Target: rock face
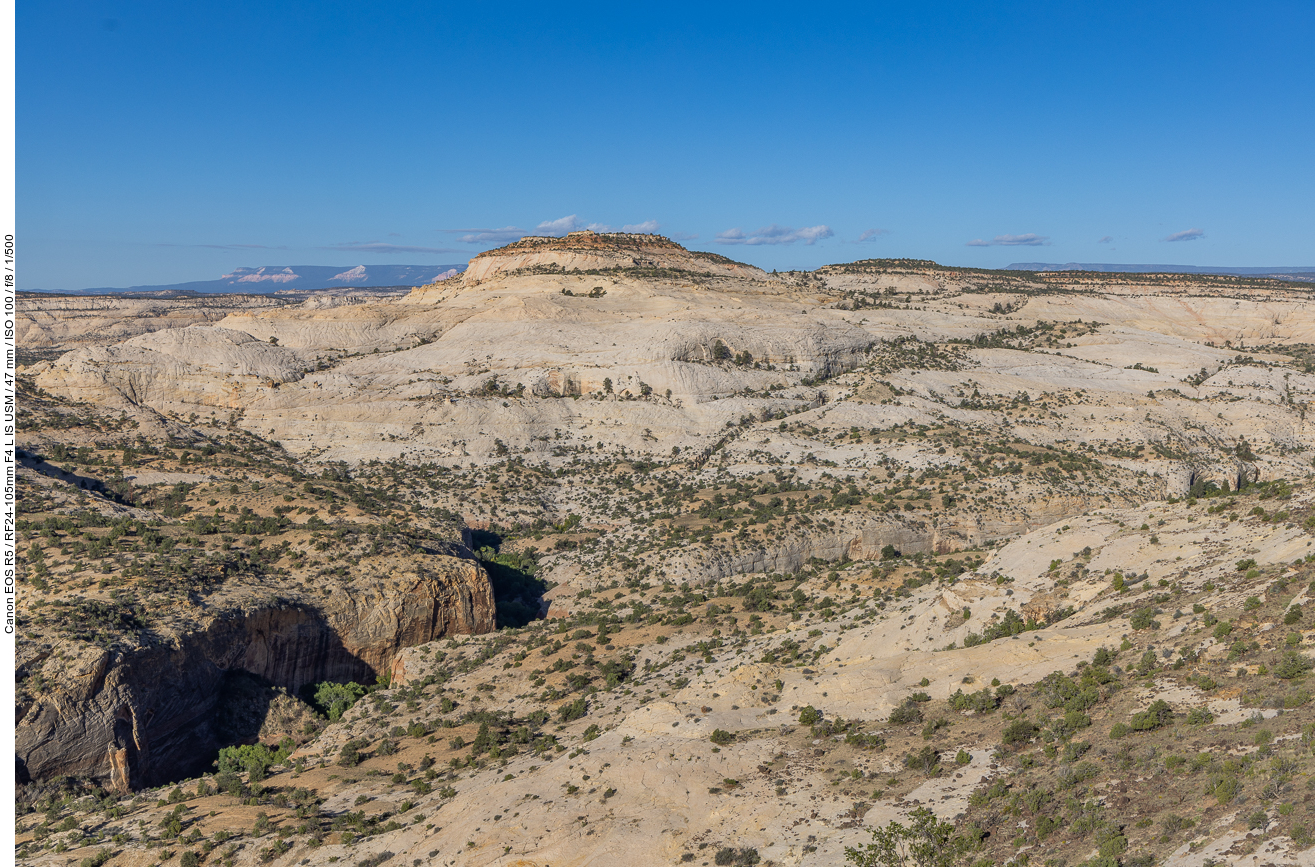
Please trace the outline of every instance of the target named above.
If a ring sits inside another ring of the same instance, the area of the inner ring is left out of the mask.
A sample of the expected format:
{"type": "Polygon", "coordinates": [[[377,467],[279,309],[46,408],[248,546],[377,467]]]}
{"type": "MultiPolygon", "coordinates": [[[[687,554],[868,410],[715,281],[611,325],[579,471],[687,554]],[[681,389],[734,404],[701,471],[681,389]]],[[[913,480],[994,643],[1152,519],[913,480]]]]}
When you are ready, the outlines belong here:
{"type": "MultiPolygon", "coordinates": [[[[257,340],[244,332],[208,327],[190,327],[140,335],[117,345],[88,347],[70,352],[61,361],[65,374],[62,383],[69,395],[103,405],[141,404],[167,405],[173,395],[186,392],[205,407],[240,407],[246,392],[256,392],[300,379],[307,364],[294,351],[257,340]]],[[[40,374],[51,366],[44,362],[34,368],[40,374]]]]}
{"type": "MultiPolygon", "coordinates": [[[[334,589],[321,604],[302,599],[252,604],[211,617],[167,639],[133,650],[86,649],[83,656],[66,661],[54,675],[60,686],[20,712],[15,746],[21,775],[35,780],[67,774],[98,779],[122,791],[204,771],[227,739],[217,722],[225,697],[225,681],[241,673],[292,691],[320,681],[372,680],[376,674],[387,673],[400,649],[450,635],[487,633],[495,627],[492,588],[482,567],[472,560],[444,557],[383,557],[349,586],[334,589]]],[[[60,663],[47,659],[45,671],[60,663]]]]}

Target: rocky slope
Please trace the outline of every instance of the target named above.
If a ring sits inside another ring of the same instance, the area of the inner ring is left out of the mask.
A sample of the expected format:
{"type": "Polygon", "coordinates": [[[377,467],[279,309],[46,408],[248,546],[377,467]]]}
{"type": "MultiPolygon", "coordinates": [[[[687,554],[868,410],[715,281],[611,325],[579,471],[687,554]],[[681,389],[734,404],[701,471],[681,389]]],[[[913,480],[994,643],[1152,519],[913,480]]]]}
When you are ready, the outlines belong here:
{"type": "Polygon", "coordinates": [[[349,586],[327,587],[323,598],[291,593],[270,599],[271,587],[229,587],[224,605],[205,605],[195,615],[151,635],[146,643],[115,648],[44,651],[21,661],[25,678],[39,678],[56,686],[20,707],[15,743],[20,777],[27,780],[71,776],[95,779],[121,792],[205,771],[217,749],[234,739],[216,728],[225,682],[240,673],[291,692],[321,681],[371,681],[388,673],[401,649],[451,635],[483,633],[494,629],[493,601],[487,578],[475,562],[448,556],[368,562],[372,580],[358,578],[349,586]]]}

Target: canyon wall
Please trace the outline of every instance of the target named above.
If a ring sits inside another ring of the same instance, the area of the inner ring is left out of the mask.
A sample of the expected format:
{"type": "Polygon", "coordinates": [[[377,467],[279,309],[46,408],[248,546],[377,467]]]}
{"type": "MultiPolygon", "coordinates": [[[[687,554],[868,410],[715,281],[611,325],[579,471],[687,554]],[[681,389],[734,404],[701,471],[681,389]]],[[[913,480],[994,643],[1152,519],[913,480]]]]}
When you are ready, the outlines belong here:
{"type": "Polygon", "coordinates": [[[46,779],[65,775],[96,779],[122,792],[205,771],[225,740],[217,722],[224,709],[226,678],[242,673],[292,692],[321,681],[369,681],[389,671],[399,650],[453,634],[478,634],[495,629],[493,592],[485,570],[473,560],[445,557],[391,558],[399,562],[376,564],[376,574],[333,589],[322,599],[247,600],[168,637],[160,636],[133,649],[110,650],[83,645],[67,647],[41,661],[43,675],[59,684],[29,706],[18,708],[16,751],[20,779],[46,779]]]}

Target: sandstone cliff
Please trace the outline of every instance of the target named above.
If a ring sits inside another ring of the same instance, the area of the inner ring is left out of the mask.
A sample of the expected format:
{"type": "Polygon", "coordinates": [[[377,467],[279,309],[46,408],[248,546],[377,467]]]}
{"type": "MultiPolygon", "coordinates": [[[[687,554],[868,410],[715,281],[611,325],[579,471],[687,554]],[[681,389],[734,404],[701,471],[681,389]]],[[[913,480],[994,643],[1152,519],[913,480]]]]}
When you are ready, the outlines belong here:
{"type": "Polygon", "coordinates": [[[376,675],[387,675],[399,650],[450,635],[484,633],[495,628],[492,591],[484,570],[474,561],[449,556],[376,558],[351,584],[334,587],[323,598],[292,594],[262,602],[256,588],[229,592],[242,601],[239,605],[202,613],[191,627],[181,627],[134,648],[111,650],[69,645],[30,666],[55,685],[19,713],[15,745],[21,776],[35,780],[69,775],[100,780],[122,791],[205,771],[224,739],[215,726],[227,679],[240,672],[292,691],[323,680],[372,682],[376,675]]]}

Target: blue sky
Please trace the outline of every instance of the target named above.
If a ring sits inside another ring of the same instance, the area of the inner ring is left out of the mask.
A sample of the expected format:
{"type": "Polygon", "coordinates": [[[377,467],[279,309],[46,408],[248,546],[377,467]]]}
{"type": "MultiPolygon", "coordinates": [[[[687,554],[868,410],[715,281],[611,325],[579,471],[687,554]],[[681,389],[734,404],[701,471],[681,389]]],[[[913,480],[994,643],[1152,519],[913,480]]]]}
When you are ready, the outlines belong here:
{"type": "Polygon", "coordinates": [[[28,2],[17,5],[17,200],[25,286],[59,290],[210,279],[241,265],[459,262],[514,235],[588,226],[644,227],[765,268],[805,268],[869,257],[913,257],[992,268],[1018,261],[1271,265],[1315,265],[1315,60],[1309,47],[1315,3],[956,3],[770,4],[189,2],[28,2]]]}

